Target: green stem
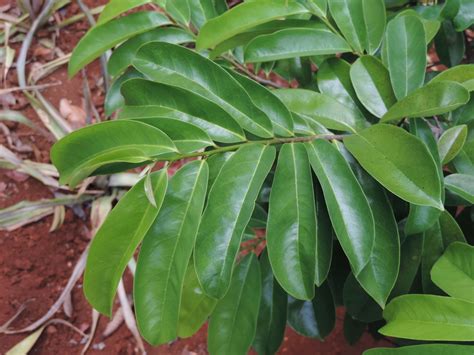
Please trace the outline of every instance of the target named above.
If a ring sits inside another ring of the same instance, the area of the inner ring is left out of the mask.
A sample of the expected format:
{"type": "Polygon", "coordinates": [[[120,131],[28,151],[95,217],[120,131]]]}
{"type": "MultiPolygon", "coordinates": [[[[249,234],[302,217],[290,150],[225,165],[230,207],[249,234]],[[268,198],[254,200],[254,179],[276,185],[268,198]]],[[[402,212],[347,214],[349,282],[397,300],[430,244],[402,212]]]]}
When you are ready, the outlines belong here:
{"type": "Polygon", "coordinates": [[[305,136],[286,138],[274,138],[266,140],[247,141],[243,143],[236,144],[223,147],[218,147],[212,150],[180,155],[176,160],[197,157],[207,157],[211,156],[215,154],[227,152],[234,151],[243,146],[254,144],[264,144],[269,145],[289,143],[308,142],[318,139],[333,140],[342,140],[346,135],[322,134],[316,134],[318,135],[305,136]]]}

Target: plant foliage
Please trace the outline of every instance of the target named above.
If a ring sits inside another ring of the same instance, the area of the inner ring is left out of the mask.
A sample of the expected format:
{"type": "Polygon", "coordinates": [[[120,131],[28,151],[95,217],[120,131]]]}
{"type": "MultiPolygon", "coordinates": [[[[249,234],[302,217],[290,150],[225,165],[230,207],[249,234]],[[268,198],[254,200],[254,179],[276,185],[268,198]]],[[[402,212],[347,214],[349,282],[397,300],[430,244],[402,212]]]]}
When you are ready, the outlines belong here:
{"type": "MultiPolygon", "coordinates": [[[[74,187],[86,177],[111,173],[166,162],[159,172],[147,173],[117,204],[94,239],[89,254],[84,283],[85,295],[94,308],[110,316],[118,283],[135,250],[141,245],[135,276],[134,299],[138,324],[142,336],[154,346],[194,334],[209,317],[208,343],[210,354],[245,354],[252,345],[261,355],[275,353],[281,344],[286,323],[303,335],[323,340],[335,326],[335,305],[346,305],[345,334],[354,343],[367,323],[384,324],[381,334],[417,340],[474,341],[474,308],[472,230],[474,187],[474,64],[460,64],[465,52],[464,30],[474,23],[472,1],[449,0],[439,6],[409,6],[407,1],[357,0],[276,0],[246,1],[228,10],[224,0],[158,0],[112,1],[104,8],[97,25],[87,32],[73,52],[69,66],[70,76],[113,47],[107,68],[114,81],[106,99],[106,110],[117,118],[75,131],[55,144],[50,155],[61,175],[61,182],[74,187]],[[448,69],[440,73],[427,69],[427,52],[433,53],[433,41],[438,55],[448,69]],[[121,15],[150,2],[160,6],[165,12],[142,11],[121,15]],[[182,159],[185,163],[173,176],[168,177],[169,166],[182,159]],[[276,88],[285,79],[297,88],[276,88]],[[253,229],[266,229],[266,238],[254,235],[253,229]]],[[[472,353],[466,345],[423,345],[392,350],[374,349],[367,353],[472,353]]]]}

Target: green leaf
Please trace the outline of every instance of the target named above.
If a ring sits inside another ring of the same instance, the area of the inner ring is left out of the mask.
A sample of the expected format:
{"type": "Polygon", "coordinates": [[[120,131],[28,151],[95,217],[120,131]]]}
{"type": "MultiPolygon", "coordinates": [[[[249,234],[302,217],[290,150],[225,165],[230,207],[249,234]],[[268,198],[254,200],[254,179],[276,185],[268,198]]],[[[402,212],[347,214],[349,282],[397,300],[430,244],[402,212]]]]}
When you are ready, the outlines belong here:
{"type": "Polygon", "coordinates": [[[336,318],[334,301],[329,287],[326,282],[320,287],[315,289],[315,295],[313,299],[308,301],[299,300],[289,296],[288,299],[288,323],[291,328],[301,335],[322,340],[331,333],[335,326],[335,322],[336,318]]]}
{"type": "Polygon", "coordinates": [[[468,133],[468,129],[466,125],[459,125],[451,128],[445,131],[440,138],[438,142],[438,148],[441,161],[443,165],[448,163],[455,158],[457,154],[461,151],[465,143],[468,133]]]}
{"type": "Polygon", "coordinates": [[[246,62],[265,62],[290,58],[350,52],[351,50],[345,41],[337,35],[325,29],[295,28],[288,28],[270,34],[258,36],[247,44],[244,53],[244,58],[246,62]]]}
{"type": "Polygon", "coordinates": [[[455,27],[456,31],[463,31],[473,24],[474,24],[474,4],[469,0],[455,0],[459,2],[459,10],[453,20],[455,27]]]}
{"type": "Polygon", "coordinates": [[[315,121],[330,129],[345,131],[355,132],[368,126],[368,123],[358,110],[352,109],[342,104],[329,96],[308,90],[300,89],[282,89],[273,91],[293,113],[295,112],[305,117],[315,121]]]}
{"type": "Polygon", "coordinates": [[[108,73],[113,77],[117,76],[119,74],[132,64],[132,62],[139,48],[146,43],[157,41],[178,44],[186,43],[194,41],[194,37],[190,34],[181,29],[172,27],[167,27],[163,28],[157,28],[133,37],[129,39],[113,51],[111,56],[108,61],[107,66],[108,73]]]}
{"type": "Polygon", "coordinates": [[[250,253],[238,264],[232,278],[232,282],[228,292],[218,303],[210,319],[208,333],[208,350],[211,355],[228,354],[246,354],[250,348],[256,332],[257,320],[259,308],[259,302],[261,295],[261,280],[259,264],[254,254],[250,253]]]}
{"type": "Polygon", "coordinates": [[[442,256],[434,265],[431,271],[431,277],[434,283],[450,296],[470,302],[474,301],[474,247],[462,242],[455,242],[450,245],[442,256]]]}
{"type": "Polygon", "coordinates": [[[316,286],[320,287],[327,278],[331,266],[333,246],[333,231],[325,200],[319,188],[315,193],[316,197],[316,221],[317,225],[316,232],[316,257],[315,280],[316,286]]]}
{"type": "Polygon", "coordinates": [[[217,300],[208,297],[204,292],[198,280],[194,265],[194,259],[191,258],[185,274],[182,291],[177,334],[181,338],[186,338],[190,337],[196,333],[206,321],[216,306],[217,300]]]}
{"type": "Polygon", "coordinates": [[[186,26],[188,25],[191,19],[191,10],[189,5],[188,0],[166,0],[165,7],[166,12],[170,14],[176,21],[186,26]]]}
{"type": "Polygon", "coordinates": [[[287,315],[287,295],[278,283],[274,277],[266,248],[260,256],[260,265],[262,281],[262,293],[260,301],[256,334],[252,346],[259,354],[273,354],[277,352],[283,340],[286,325],[287,315]]]}
{"type": "Polygon", "coordinates": [[[199,29],[209,20],[219,15],[214,5],[214,0],[188,0],[189,5],[191,12],[191,21],[196,28],[199,29]]]}
{"type": "MultiPolygon", "coordinates": [[[[410,210],[405,225],[404,231],[406,235],[411,235],[424,232],[434,224],[439,218],[441,211],[432,207],[410,204],[410,210]]],[[[443,183],[444,179],[442,170],[441,161],[439,157],[438,146],[432,131],[426,120],[416,118],[418,119],[410,119],[409,123],[410,125],[410,132],[420,139],[427,147],[437,166],[441,182],[443,183]]]]}
{"type": "Polygon", "coordinates": [[[195,250],[195,264],[200,283],[207,294],[214,298],[222,298],[226,293],[229,287],[234,263],[238,252],[243,232],[251,217],[258,193],[275,159],[275,147],[256,144],[252,144],[240,147],[225,163],[210,190],[208,200],[199,229],[195,250]]]}
{"type": "Polygon", "coordinates": [[[426,58],[426,47],[425,34],[422,22],[418,17],[409,15],[395,18],[388,23],[384,43],[384,51],[386,55],[386,64],[389,70],[391,82],[396,97],[399,101],[423,85],[425,76],[426,58]]]}
{"type": "Polygon", "coordinates": [[[423,248],[423,234],[417,234],[405,238],[401,246],[400,263],[398,278],[390,296],[391,298],[408,293],[410,290],[420,267],[423,248]]]}
{"type": "Polygon", "coordinates": [[[144,189],[144,179],[141,180],[126,193],[112,210],[94,237],[87,260],[84,278],[84,293],[88,301],[95,309],[104,314],[111,316],[114,296],[118,285],[127,264],[132,257],[135,250],[145,236],[159,212],[167,187],[167,171],[163,169],[150,175],[155,200],[157,207],[153,207],[149,202],[144,189]]]}
{"type": "Polygon", "coordinates": [[[366,330],[367,324],[358,320],[353,318],[347,311],[345,315],[343,327],[344,337],[349,344],[352,345],[356,344],[362,336],[366,330]]]}
{"type": "Polygon", "coordinates": [[[350,70],[350,76],[357,96],[370,113],[380,118],[388,111],[390,107],[396,103],[396,99],[392,88],[390,84],[389,72],[385,67],[380,60],[372,56],[363,56],[356,61],[352,66],[350,70]]]}
{"type": "Polygon", "coordinates": [[[397,279],[400,260],[400,245],[397,225],[392,208],[386,195],[382,187],[361,168],[354,159],[346,150],[342,148],[346,159],[351,166],[366,196],[375,221],[375,236],[373,246],[368,263],[356,277],[359,283],[370,296],[383,308],[394,285],[397,279]]]}
{"type": "Polygon", "coordinates": [[[354,135],[344,137],[344,144],[365,170],[387,189],[396,195],[410,203],[434,207],[440,210],[444,209],[441,199],[441,184],[436,163],[425,145],[420,140],[399,127],[383,124],[377,124],[354,135]]]}
{"type": "Polygon", "coordinates": [[[287,293],[298,299],[311,300],[314,296],[314,288],[316,261],[316,240],[317,230],[313,186],[310,164],[303,144],[284,144],[280,151],[270,196],[267,232],[267,245],[269,257],[275,277],[287,293]]]}
{"type": "Polygon", "coordinates": [[[326,17],[327,9],[327,0],[303,0],[299,2],[301,2],[314,14],[319,17],[326,17]]]}
{"type": "Polygon", "coordinates": [[[386,19],[385,4],[383,0],[362,0],[358,1],[342,0],[330,0],[329,5],[331,13],[337,25],[346,39],[357,52],[362,53],[364,50],[371,54],[375,53],[379,47],[383,37],[385,29],[386,19]]]}
{"type": "Polygon", "coordinates": [[[405,295],[396,298],[388,304],[384,312],[384,317],[388,323],[378,331],[383,335],[416,340],[457,341],[472,341],[474,338],[474,326],[472,322],[474,318],[474,308],[473,304],[465,301],[453,298],[431,295],[405,295]]]}
{"type": "Polygon", "coordinates": [[[166,117],[175,118],[196,125],[205,131],[215,141],[226,143],[233,143],[245,140],[244,132],[231,116],[216,104],[189,91],[141,79],[133,79],[125,82],[122,86],[121,90],[126,103],[130,107],[125,107],[120,117],[134,117],[138,118],[161,117],[166,117]]]}
{"type": "Polygon", "coordinates": [[[244,88],[223,68],[189,49],[168,43],[160,42],[152,42],[141,47],[133,62],[134,67],[151,79],[158,82],[190,91],[219,105],[226,111],[247,131],[258,136],[267,138],[273,136],[271,120],[254,105],[244,88]],[[168,60],[172,57],[173,61],[168,60]]]}
{"type": "MultiPolygon", "coordinates": [[[[441,24],[439,20],[425,18],[422,13],[418,13],[415,9],[407,9],[398,13],[396,17],[407,16],[414,16],[418,18],[422,23],[424,28],[425,34],[425,38],[427,46],[431,42],[438,32],[441,24]]],[[[417,10],[421,9],[418,6],[417,10]]]]}
{"type": "Polygon", "coordinates": [[[147,31],[153,28],[170,24],[170,22],[166,16],[162,14],[154,12],[147,11],[136,13],[110,21],[102,25],[95,26],[88,31],[82,38],[74,49],[68,67],[68,75],[71,77],[76,74],[79,70],[97,58],[103,53],[109,49],[131,37],[147,31]]]}
{"type": "Polygon", "coordinates": [[[109,121],[88,126],[73,132],[56,143],[51,150],[51,158],[53,163],[59,171],[61,176],[60,180],[61,184],[68,184],[73,187],[86,177],[90,175],[99,168],[114,163],[140,163],[145,162],[164,154],[176,152],[176,148],[172,141],[161,131],[146,124],[136,121],[120,120],[118,121],[109,121]]]}
{"type": "Polygon", "coordinates": [[[365,351],[362,355],[471,355],[473,351],[472,345],[465,345],[443,344],[424,344],[422,345],[405,346],[397,348],[373,348],[365,351]]]}
{"type": "Polygon", "coordinates": [[[134,301],[138,326],[143,337],[152,345],[164,344],[177,338],[179,312],[181,299],[181,291],[186,272],[193,248],[207,191],[208,169],[206,162],[202,160],[197,160],[185,165],[171,178],[160,212],[145,236],[138,259],[134,283],[134,301]]]}
{"type": "Polygon", "coordinates": [[[446,70],[440,73],[433,78],[430,82],[431,83],[442,81],[454,81],[459,83],[463,85],[466,89],[470,91],[474,91],[474,64],[462,64],[446,70]]]}
{"type": "Polygon", "coordinates": [[[317,74],[317,84],[319,89],[322,93],[332,97],[344,105],[355,111],[363,112],[364,106],[360,103],[356,93],[351,82],[350,73],[351,65],[347,62],[339,58],[327,58],[319,67],[317,74]]]}
{"type": "Polygon", "coordinates": [[[382,309],[368,293],[360,285],[353,273],[350,273],[347,278],[344,284],[343,295],[343,301],[347,312],[355,319],[367,323],[375,322],[382,319],[382,309]]]}
{"type": "Polygon", "coordinates": [[[111,20],[119,15],[132,9],[139,6],[152,2],[154,0],[110,0],[101,12],[97,21],[97,25],[101,25],[111,20]]]}
{"type": "Polygon", "coordinates": [[[449,67],[453,67],[461,63],[463,59],[465,52],[465,40],[463,32],[456,32],[452,22],[450,21],[443,21],[440,29],[438,33],[435,38],[435,42],[436,52],[438,56],[441,63],[449,67]]]}
{"type": "Polygon", "coordinates": [[[234,7],[230,10],[219,16],[210,20],[202,27],[197,40],[197,49],[213,48],[220,43],[255,26],[280,18],[294,15],[307,13],[308,10],[294,0],[262,0],[258,1],[253,1],[245,2],[234,7]]]}
{"type": "Polygon", "coordinates": [[[416,90],[392,106],[386,114],[382,117],[381,121],[386,122],[394,120],[399,120],[406,117],[425,117],[438,115],[452,111],[465,104],[469,101],[469,93],[464,86],[456,82],[444,81],[431,83],[426,86],[416,90]]]}
{"type": "Polygon", "coordinates": [[[474,204],[474,176],[465,174],[451,174],[445,178],[445,185],[447,189],[457,194],[469,202],[469,203],[474,204]]]}
{"type": "Polygon", "coordinates": [[[251,98],[254,105],[266,114],[271,120],[275,134],[281,136],[286,137],[293,136],[293,121],[291,113],[285,105],[269,90],[255,81],[241,75],[234,71],[229,71],[232,75],[247,92],[251,98]]]}
{"type": "Polygon", "coordinates": [[[335,146],[325,140],[316,140],[312,143],[306,145],[311,165],[321,185],[331,221],[339,242],[348,258],[354,273],[358,275],[368,263],[373,246],[375,233],[374,226],[374,219],[367,198],[348,164],[335,146]]]}
{"type": "Polygon", "coordinates": [[[136,78],[144,78],[143,74],[132,68],[129,68],[127,71],[115,79],[110,86],[106,94],[104,105],[105,115],[110,116],[115,112],[122,108],[125,104],[125,101],[122,95],[121,91],[121,87],[124,82],[131,79],[136,78]]]}

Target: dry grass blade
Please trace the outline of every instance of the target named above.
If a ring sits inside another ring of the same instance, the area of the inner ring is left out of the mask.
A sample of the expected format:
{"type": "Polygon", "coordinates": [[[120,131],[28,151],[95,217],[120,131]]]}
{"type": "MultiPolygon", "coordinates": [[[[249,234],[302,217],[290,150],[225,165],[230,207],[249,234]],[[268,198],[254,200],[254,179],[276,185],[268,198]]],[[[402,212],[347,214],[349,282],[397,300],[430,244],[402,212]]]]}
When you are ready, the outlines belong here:
{"type": "Polygon", "coordinates": [[[68,318],[71,318],[73,314],[74,308],[73,310],[72,297],[71,293],[70,293],[67,295],[66,296],[62,307],[64,312],[68,318]]]}
{"type": "Polygon", "coordinates": [[[15,87],[3,89],[0,90],[0,95],[3,95],[17,91],[28,90],[38,90],[47,88],[61,85],[63,83],[59,82],[52,82],[54,83],[49,83],[38,85],[31,85],[23,87],[15,87]]]}
{"type": "Polygon", "coordinates": [[[8,351],[7,350],[6,355],[25,355],[32,349],[36,342],[38,340],[46,326],[47,325],[45,325],[34,332],[15,345],[15,346],[8,351]]]}
{"type": "Polygon", "coordinates": [[[98,312],[94,309],[92,309],[92,322],[90,334],[89,333],[87,342],[81,352],[81,355],[85,354],[89,348],[93,340],[97,327],[100,316],[100,313],[98,312]]]}
{"type": "Polygon", "coordinates": [[[31,128],[36,129],[37,129],[36,125],[30,120],[18,111],[6,110],[0,110],[0,120],[10,121],[15,122],[21,123],[31,128]]]}
{"type": "MultiPolygon", "coordinates": [[[[61,294],[55,303],[51,307],[46,314],[36,321],[30,325],[24,328],[17,330],[5,330],[1,333],[8,334],[15,334],[33,331],[42,326],[60,309],[66,298],[76,283],[82,275],[85,267],[88,252],[89,248],[87,247],[80,257],[70,277],[66,286],[61,294]]],[[[84,332],[79,332],[81,333],[85,336],[84,332]]],[[[69,322],[62,321],[63,322],[67,323],[69,322]]]]}
{"type": "Polygon", "coordinates": [[[54,209],[53,220],[50,227],[49,232],[52,232],[58,230],[62,225],[64,221],[65,217],[65,210],[64,206],[55,206],[54,209]]]}
{"type": "Polygon", "coordinates": [[[140,178],[139,174],[135,173],[118,173],[110,176],[109,181],[109,186],[112,187],[130,187],[136,184],[140,179],[140,178]]]}
{"type": "Polygon", "coordinates": [[[90,214],[91,222],[91,228],[92,226],[91,234],[94,235],[100,227],[108,215],[112,208],[112,203],[116,196],[115,190],[111,195],[99,197],[92,202],[91,210],[90,214]]]}
{"type": "Polygon", "coordinates": [[[142,339],[138,331],[133,311],[130,304],[124,287],[123,280],[121,280],[118,287],[118,294],[121,306],[123,310],[124,318],[126,324],[129,329],[135,338],[138,346],[143,355],[146,353],[142,339]]]}
{"type": "Polygon", "coordinates": [[[123,309],[121,307],[119,308],[118,308],[114,315],[112,319],[106,326],[102,334],[102,337],[105,338],[109,337],[111,335],[121,326],[124,321],[123,309]]]}

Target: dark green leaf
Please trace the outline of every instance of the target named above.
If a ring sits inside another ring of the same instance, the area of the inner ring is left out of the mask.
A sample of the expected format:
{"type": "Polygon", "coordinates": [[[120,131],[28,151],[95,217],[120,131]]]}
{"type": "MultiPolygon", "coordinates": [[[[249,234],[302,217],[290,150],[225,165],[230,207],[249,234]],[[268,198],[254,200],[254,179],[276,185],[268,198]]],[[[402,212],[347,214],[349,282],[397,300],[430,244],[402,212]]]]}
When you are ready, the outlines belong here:
{"type": "Polygon", "coordinates": [[[350,76],[357,96],[367,109],[370,112],[377,117],[381,118],[388,110],[397,101],[390,83],[389,72],[382,63],[376,57],[370,56],[363,56],[356,61],[352,66],[350,70],[350,76]]]}
{"type": "Polygon", "coordinates": [[[243,146],[226,161],[210,190],[207,205],[203,215],[195,247],[195,266],[201,284],[206,293],[215,298],[222,298],[226,293],[229,287],[233,268],[244,230],[250,220],[258,193],[275,159],[275,147],[253,144],[243,146]]]}
{"type": "Polygon", "coordinates": [[[386,55],[386,64],[389,70],[391,82],[397,99],[401,100],[409,94],[423,85],[425,76],[426,56],[426,47],[425,34],[422,22],[418,17],[409,15],[395,18],[388,23],[384,43],[384,51],[386,55]]]}
{"type": "Polygon", "coordinates": [[[254,254],[250,253],[237,266],[233,276],[231,286],[225,296],[218,302],[209,322],[208,339],[208,350],[211,355],[230,354],[246,354],[250,347],[254,338],[256,331],[258,313],[261,294],[261,280],[259,264],[254,254]]]}
{"type": "Polygon", "coordinates": [[[144,78],[143,74],[139,72],[132,68],[131,68],[113,81],[106,94],[104,105],[105,115],[110,116],[115,112],[122,108],[125,104],[125,101],[122,95],[121,91],[121,87],[124,82],[131,79],[136,78],[144,78]]]}
{"type": "Polygon", "coordinates": [[[244,88],[223,68],[189,49],[165,42],[152,42],[141,47],[133,62],[134,67],[151,79],[158,82],[190,91],[219,105],[226,111],[245,129],[255,135],[267,138],[273,136],[271,120],[254,105],[244,88]],[[172,57],[173,61],[168,60],[172,57]]]}
{"type": "Polygon", "coordinates": [[[313,299],[308,301],[298,300],[288,295],[288,325],[298,333],[304,336],[319,339],[323,339],[331,333],[335,325],[335,307],[330,288],[325,282],[321,287],[315,289],[315,295],[313,299]]]}
{"type": "Polygon", "coordinates": [[[205,131],[213,140],[226,143],[232,143],[245,140],[245,135],[240,127],[231,116],[216,104],[189,91],[141,79],[134,79],[126,81],[122,86],[122,93],[127,104],[132,106],[126,107],[120,117],[132,117],[139,118],[162,117],[176,118],[183,121],[196,125],[205,131]]]}
{"type": "Polygon", "coordinates": [[[453,298],[430,295],[405,295],[396,298],[388,304],[383,314],[388,323],[378,331],[384,335],[417,340],[456,341],[472,341],[474,338],[474,326],[472,322],[474,318],[474,308],[473,304],[465,301],[453,298]]]}
{"type": "Polygon", "coordinates": [[[278,283],[274,277],[266,249],[265,249],[260,258],[260,265],[262,280],[262,295],[260,301],[260,307],[258,317],[256,336],[253,342],[253,348],[260,354],[264,355],[276,353],[283,340],[286,325],[287,313],[287,295],[278,283]]]}
{"type": "Polygon", "coordinates": [[[337,25],[346,39],[357,52],[362,53],[364,50],[371,54],[375,53],[379,47],[382,40],[385,29],[386,17],[384,0],[362,0],[358,1],[342,0],[330,0],[329,5],[331,13],[337,25]]]}
{"type": "Polygon", "coordinates": [[[343,295],[344,305],[347,311],[354,319],[368,323],[382,319],[382,309],[369,294],[368,295],[355,278],[354,274],[350,273],[344,285],[343,295]]]}
{"type": "Polygon", "coordinates": [[[244,57],[246,62],[265,62],[290,58],[350,52],[352,50],[343,39],[329,31],[324,29],[296,28],[290,28],[277,31],[271,34],[263,35],[257,37],[248,43],[245,48],[244,57]]]}
{"type": "Polygon", "coordinates": [[[259,1],[253,1],[245,2],[231,9],[220,16],[210,20],[202,27],[197,40],[197,49],[213,48],[220,43],[255,26],[277,19],[288,16],[307,13],[308,11],[305,7],[299,4],[294,0],[261,0],[259,1]]]}
{"type": "Polygon", "coordinates": [[[138,326],[142,335],[152,345],[164,344],[177,338],[179,312],[181,299],[181,291],[184,279],[194,244],[207,191],[208,169],[206,162],[201,159],[187,164],[177,171],[170,181],[161,210],[144,238],[137,264],[134,287],[134,299],[138,326]]]}
{"type": "Polygon", "coordinates": [[[209,20],[219,15],[214,5],[214,0],[188,0],[189,5],[191,12],[191,21],[198,30],[209,20]]]}
{"type": "Polygon", "coordinates": [[[330,268],[332,259],[333,241],[333,231],[325,200],[319,188],[316,194],[316,220],[317,224],[316,233],[316,258],[315,281],[316,286],[320,287],[327,278],[330,268]]]}
{"type": "Polygon", "coordinates": [[[176,152],[176,148],[172,141],[161,131],[141,122],[128,120],[110,121],[85,127],[70,134],[56,143],[51,150],[51,160],[61,174],[60,183],[76,186],[79,182],[99,168],[108,164],[119,163],[139,163],[148,161],[163,154],[176,152]]]}
{"type": "Polygon", "coordinates": [[[347,311],[345,314],[343,327],[344,337],[351,346],[357,343],[364,333],[367,327],[367,324],[358,320],[353,318],[347,311]]]}
{"type": "Polygon", "coordinates": [[[350,262],[353,271],[357,276],[369,262],[371,251],[373,247],[375,234],[374,219],[367,199],[361,187],[349,166],[335,146],[325,140],[316,140],[306,146],[312,167],[321,185],[331,221],[336,234],[341,245],[350,262]]]}
{"type": "Polygon", "coordinates": [[[167,187],[167,170],[162,170],[154,173],[150,177],[157,208],[153,207],[149,202],[144,190],[144,178],[139,182],[128,192],[122,198],[110,213],[96,234],[90,248],[84,277],[84,294],[91,305],[101,313],[111,316],[114,296],[118,285],[127,264],[132,257],[134,252],[157,216],[164,198],[167,187]]]}
{"type": "Polygon", "coordinates": [[[70,77],[76,74],[82,68],[97,58],[106,51],[121,42],[129,38],[156,27],[171,24],[166,16],[159,13],[146,11],[148,12],[140,12],[116,19],[101,25],[91,28],[82,38],[74,49],[68,67],[68,73],[70,77]]]}
{"type": "Polygon", "coordinates": [[[465,41],[463,32],[456,32],[453,25],[452,21],[443,21],[440,29],[438,33],[435,38],[436,53],[437,53],[439,58],[442,63],[449,67],[457,66],[462,60],[464,56],[465,50],[465,41]]]}
{"type": "Polygon", "coordinates": [[[267,245],[269,257],[275,277],[286,292],[296,298],[310,300],[314,297],[314,291],[316,260],[316,237],[317,233],[316,214],[311,170],[307,154],[303,144],[285,144],[281,149],[270,196],[268,225],[267,230],[267,245]]]}
{"type": "Polygon", "coordinates": [[[399,127],[383,124],[378,124],[362,131],[355,135],[347,136],[344,140],[346,147],[355,157],[366,171],[391,192],[410,203],[435,207],[440,210],[444,209],[441,199],[441,184],[436,163],[425,145],[420,140],[399,127]]]}

